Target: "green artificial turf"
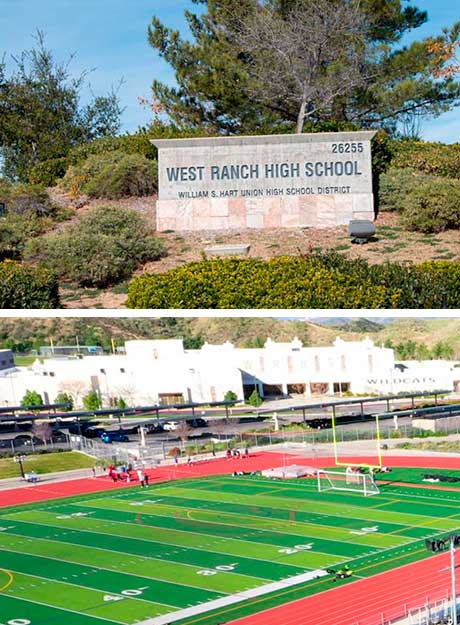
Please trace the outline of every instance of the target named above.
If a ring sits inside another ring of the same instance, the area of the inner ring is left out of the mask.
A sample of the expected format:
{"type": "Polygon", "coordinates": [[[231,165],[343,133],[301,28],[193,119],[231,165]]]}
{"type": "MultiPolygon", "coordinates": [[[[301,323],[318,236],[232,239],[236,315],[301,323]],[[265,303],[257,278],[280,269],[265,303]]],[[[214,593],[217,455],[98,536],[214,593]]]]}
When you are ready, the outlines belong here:
{"type": "MultiPolygon", "coordinates": [[[[148,490],[136,487],[0,509],[0,621],[27,619],[33,607],[33,625],[65,622],[69,625],[120,623],[128,625],[299,575],[309,571],[340,566],[346,561],[361,578],[428,556],[423,540],[430,536],[443,536],[460,527],[460,492],[406,487],[390,483],[382,486],[380,495],[365,497],[361,493],[330,491],[318,493],[314,481],[281,482],[254,476],[219,476],[153,485],[148,490]]],[[[327,576],[274,591],[269,594],[177,621],[181,625],[213,625],[333,587],[332,576],[327,576]]]]}
{"type": "Polygon", "coordinates": [[[376,479],[383,481],[412,483],[425,485],[429,485],[431,483],[424,480],[424,475],[438,475],[447,477],[456,478],[459,480],[458,482],[450,481],[441,481],[437,484],[440,486],[445,486],[451,488],[459,488],[460,490],[460,470],[446,469],[435,469],[413,468],[397,467],[392,469],[391,473],[385,474],[378,474],[376,479]]]}

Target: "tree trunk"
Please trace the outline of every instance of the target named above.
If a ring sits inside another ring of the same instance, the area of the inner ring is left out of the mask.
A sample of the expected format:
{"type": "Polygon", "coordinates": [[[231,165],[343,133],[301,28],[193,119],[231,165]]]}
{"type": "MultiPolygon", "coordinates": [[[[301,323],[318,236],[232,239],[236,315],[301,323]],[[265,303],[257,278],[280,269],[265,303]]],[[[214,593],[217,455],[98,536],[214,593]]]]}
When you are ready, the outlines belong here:
{"type": "Polygon", "coordinates": [[[296,134],[302,134],[305,119],[306,111],[306,102],[305,98],[302,102],[298,113],[296,127],[296,134]]]}

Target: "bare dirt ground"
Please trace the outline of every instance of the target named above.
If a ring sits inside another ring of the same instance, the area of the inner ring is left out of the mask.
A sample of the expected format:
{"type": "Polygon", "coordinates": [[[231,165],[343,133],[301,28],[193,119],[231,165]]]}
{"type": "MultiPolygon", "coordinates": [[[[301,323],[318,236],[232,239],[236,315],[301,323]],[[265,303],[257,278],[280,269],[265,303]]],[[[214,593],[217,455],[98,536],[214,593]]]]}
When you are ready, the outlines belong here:
{"type": "MultiPolygon", "coordinates": [[[[163,240],[167,250],[167,256],[159,261],[147,263],[137,271],[136,276],[145,273],[161,273],[189,262],[202,260],[205,247],[218,244],[245,243],[251,245],[248,256],[266,259],[278,256],[305,254],[315,249],[334,250],[350,258],[363,258],[372,263],[380,263],[388,261],[406,263],[418,263],[429,260],[460,260],[460,240],[457,231],[448,231],[434,235],[426,235],[404,230],[399,221],[399,215],[392,213],[380,213],[376,221],[377,234],[375,240],[365,245],[352,245],[346,226],[330,229],[288,229],[199,232],[163,232],[157,234],[163,240]]],[[[128,285],[120,285],[112,289],[104,290],[63,287],[61,293],[63,305],[67,308],[124,308],[128,285]]],[[[137,210],[150,220],[154,229],[156,197],[128,198],[119,201],[74,199],[75,217],[95,206],[116,205],[137,210]]]]}

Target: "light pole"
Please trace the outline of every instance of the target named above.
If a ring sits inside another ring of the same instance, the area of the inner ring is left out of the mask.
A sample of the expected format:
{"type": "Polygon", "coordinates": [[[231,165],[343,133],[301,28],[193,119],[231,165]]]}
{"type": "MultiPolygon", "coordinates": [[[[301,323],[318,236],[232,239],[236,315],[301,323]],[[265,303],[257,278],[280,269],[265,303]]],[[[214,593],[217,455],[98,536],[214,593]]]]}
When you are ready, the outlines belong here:
{"type": "Polygon", "coordinates": [[[109,389],[107,371],[104,369],[100,369],[100,372],[104,375],[106,391],[108,406],[109,408],[111,404],[110,397],[110,393],[109,389]]]}
{"type": "Polygon", "coordinates": [[[456,583],[455,560],[455,542],[453,537],[451,537],[450,544],[451,568],[452,597],[452,615],[453,625],[457,625],[457,618],[456,595],[456,583]]]}
{"type": "Polygon", "coordinates": [[[14,457],[14,461],[19,464],[20,469],[22,478],[25,479],[25,475],[24,471],[23,462],[25,458],[25,456],[23,455],[18,455],[14,457]]]}
{"type": "MultiPolygon", "coordinates": [[[[433,539],[427,539],[425,542],[428,550],[434,552],[441,552],[446,550],[446,544],[449,540],[450,562],[451,583],[452,605],[452,625],[458,625],[456,594],[456,582],[455,547],[459,544],[460,536],[455,533],[447,538],[439,540],[433,539]]],[[[447,571],[450,569],[446,568],[441,571],[447,571]]]]}

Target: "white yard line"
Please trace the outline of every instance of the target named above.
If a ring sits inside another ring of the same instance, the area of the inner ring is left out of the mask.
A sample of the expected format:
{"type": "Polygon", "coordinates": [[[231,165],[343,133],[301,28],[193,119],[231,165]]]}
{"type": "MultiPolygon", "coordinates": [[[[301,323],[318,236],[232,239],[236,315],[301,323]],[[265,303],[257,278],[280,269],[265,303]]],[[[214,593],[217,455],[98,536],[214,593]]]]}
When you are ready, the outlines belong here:
{"type": "Polygon", "coordinates": [[[319,569],[313,571],[268,584],[255,588],[217,599],[195,606],[183,609],[137,623],[136,625],[166,625],[190,617],[224,607],[256,597],[280,590],[324,576],[328,574],[325,570],[319,569]]]}

